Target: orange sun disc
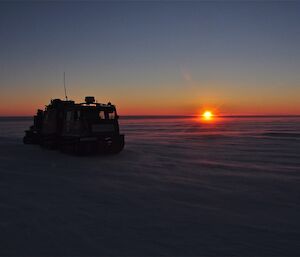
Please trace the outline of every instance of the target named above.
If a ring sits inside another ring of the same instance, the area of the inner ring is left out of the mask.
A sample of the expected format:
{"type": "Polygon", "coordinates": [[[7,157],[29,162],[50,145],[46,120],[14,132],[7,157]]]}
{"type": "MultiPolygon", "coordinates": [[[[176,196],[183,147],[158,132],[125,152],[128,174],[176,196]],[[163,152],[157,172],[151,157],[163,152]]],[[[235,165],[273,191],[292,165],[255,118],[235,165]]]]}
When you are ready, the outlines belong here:
{"type": "Polygon", "coordinates": [[[202,115],[204,119],[208,119],[207,120],[211,119],[213,115],[211,111],[205,111],[202,115]]]}

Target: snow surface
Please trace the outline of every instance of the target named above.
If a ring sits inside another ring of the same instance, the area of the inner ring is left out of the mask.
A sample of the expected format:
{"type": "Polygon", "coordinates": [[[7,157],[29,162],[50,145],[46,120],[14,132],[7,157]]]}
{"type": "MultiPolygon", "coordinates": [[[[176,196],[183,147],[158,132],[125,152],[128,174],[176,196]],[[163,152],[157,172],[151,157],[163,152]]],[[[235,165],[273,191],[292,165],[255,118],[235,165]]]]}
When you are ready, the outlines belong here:
{"type": "Polygon", "coordinates": [[[47,256],[69,255],[84,256],[96,255],[133,256],[300,256],[300,118],[224,118],[210,123],[191,118],[162,118],[121,118],[121,129],[126,135],[125,150],[119,155],[105,156],[75,157],[29,145],[22,145],[23,130],[31,126],[31,120],[24,118],[0,118],[0,255],[47,256]]]}

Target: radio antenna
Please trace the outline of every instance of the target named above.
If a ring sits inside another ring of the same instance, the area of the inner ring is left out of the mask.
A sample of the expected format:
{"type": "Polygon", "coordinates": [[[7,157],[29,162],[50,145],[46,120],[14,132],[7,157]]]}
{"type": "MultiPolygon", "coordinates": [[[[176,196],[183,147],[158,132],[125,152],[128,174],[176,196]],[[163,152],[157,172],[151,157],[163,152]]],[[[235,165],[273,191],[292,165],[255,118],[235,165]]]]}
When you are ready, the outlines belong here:
{"type": "Polygon", "coordinates": [[[66,102],[68,99],[66,90],[65,79],[65,71],[64,73],[64,89],[66,102]]]}

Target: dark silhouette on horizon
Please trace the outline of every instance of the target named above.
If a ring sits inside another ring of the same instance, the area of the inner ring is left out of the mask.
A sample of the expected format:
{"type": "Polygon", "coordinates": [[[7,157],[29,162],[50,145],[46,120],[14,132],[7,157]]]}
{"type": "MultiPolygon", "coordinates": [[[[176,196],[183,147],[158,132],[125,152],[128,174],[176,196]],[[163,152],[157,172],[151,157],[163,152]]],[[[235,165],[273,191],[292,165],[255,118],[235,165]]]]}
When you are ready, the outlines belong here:
{"type": "Polygon", "coordinates": [[[94,97],[87,96],[84,103],[77,103],[66,99],[65,101],[58,99],[51,100],[50,104],[46,106],[45,111],[39,109],[34,117],[34,124],[25,133],[23,140],[24,144],[38,144],[46,148],[53,149],[59,149],[66,153],[81,154],[108,153],[119,153],[124,147],[124,135],[120,134],[119,130],[118,117],[115,106],[110,103],[106,104],[96,103],[94,97]]]}

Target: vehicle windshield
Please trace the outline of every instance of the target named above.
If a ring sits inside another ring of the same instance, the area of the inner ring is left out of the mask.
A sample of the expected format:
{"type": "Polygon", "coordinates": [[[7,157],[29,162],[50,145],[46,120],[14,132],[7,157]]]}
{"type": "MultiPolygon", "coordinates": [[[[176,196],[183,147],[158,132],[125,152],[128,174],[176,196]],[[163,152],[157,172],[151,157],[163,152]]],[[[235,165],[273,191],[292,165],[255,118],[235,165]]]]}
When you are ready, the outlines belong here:
{"type": "Polygon", "coordinates": [[[87,120],[91,121],[102,120],[109,119],[111,120],[116,118],[116,112],[113,110],[106,111],[102,110],[98,110],[96,109],[94,110],[82,110],[81,113],[82,117],[87,120]]]}
{"type": "Polygon", "coordinates": [[[115,111],[112,111],[108,113],[108,119],[115,119],[116,117],[116,115],[115,111]]]}
{"type": "Polygon", "coordinates": [[[99,119],[99,111],[97,110],[83,110],[85,111],[81,111],[83,118],[90,121],[97,120],[99,119]]]}

